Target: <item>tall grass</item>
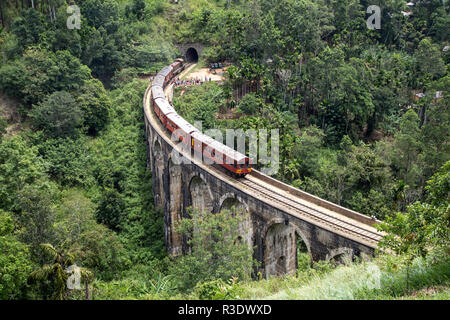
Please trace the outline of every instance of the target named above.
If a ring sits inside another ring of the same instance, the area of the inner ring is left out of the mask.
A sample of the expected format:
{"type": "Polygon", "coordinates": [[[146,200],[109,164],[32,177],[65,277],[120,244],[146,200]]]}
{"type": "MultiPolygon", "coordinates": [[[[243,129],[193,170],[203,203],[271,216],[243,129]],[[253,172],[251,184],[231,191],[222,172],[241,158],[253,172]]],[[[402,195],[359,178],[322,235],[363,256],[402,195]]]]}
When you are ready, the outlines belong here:
{"type": "Polygon", "coordinates": [[[410,274],[410,281],[411,291],[407,293],[406,284],[406,271],[397,263],[399,258],[393,261],[391,257],[381,257],[371,262],[364,262],[338,266],[335,270],[324,272],[308,272],[307,277],[304,271],[300,273],[295,277],[275,278],[255,283],[243,284],[243,297],[250,299],[301,300],[314,300],[318,299],[335,300],[358,300],[395,299],[404,298],[411,299],[424,297],[427,293],[441,297],[449,296],[450,263],[448,259],[432,265],[423,259],[416,259],[411,267],[410,274]],[[433,288],[427,291],[429,287],[433,288]]]}

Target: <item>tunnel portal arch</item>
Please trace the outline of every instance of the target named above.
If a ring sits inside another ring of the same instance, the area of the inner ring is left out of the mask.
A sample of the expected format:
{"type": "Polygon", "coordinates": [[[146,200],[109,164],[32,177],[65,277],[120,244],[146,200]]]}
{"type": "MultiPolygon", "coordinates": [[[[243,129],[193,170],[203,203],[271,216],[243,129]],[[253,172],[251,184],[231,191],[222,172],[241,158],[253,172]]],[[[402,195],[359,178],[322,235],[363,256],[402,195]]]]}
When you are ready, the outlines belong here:
{"type": "Polygon", "coordinates": [[[185,54],[185,55],[187,62],[193,63],[197,63],[199,59],[199,55],[196,49],[191,47],[189,48],[188,48],[185,54]]]}

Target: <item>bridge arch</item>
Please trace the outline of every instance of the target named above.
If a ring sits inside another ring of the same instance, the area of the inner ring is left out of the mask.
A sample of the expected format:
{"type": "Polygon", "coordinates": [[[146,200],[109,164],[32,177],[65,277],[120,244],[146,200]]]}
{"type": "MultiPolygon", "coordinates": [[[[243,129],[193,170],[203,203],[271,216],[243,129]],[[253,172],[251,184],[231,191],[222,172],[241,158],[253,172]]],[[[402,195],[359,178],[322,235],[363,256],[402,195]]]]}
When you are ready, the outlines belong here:
{"type": "Polygon", "coordinates": [[[329,261],[334,260],[336,264],[345,264],[352,261],[354,257],[354,250],[350,248],[346,247],[340,247],[342,248],[333,249],[329,250],[329,252],[326,256],[326,260],[329,261]]]}
{"type": "Polygon", "coordinates": [[[294,248],[296,249],[293,238],[295,237],[295,233],[292,227],[282,221],[271,223],[265,235],[264,248],[264,256],[265,276],[268,277],[271,275],[278,276],[289,273],[289,263],[295,255],[294,248]]]}
{"type": "Polygon", "coordinates": [[[253,244],[253,225],[249,209],[247,204],[238,196],[233,193],[227,193],[223,195],[219,201],[219,212],[223,210],[230,210],[234,211],[233,213],[239,213],[244,215],[244,219],[239,225],[239,233],[240,235],[238,240],[247,243],[249,248],[251,248],[253,244]]]}
{"type": "Polygon", "coordinates": [[[297,248],[300,240],[305,245],[311,260],[312,261],[310,242],[303,231],[295,225],[284,219],[278,218],[270,221],[264,229],[263,233],[264,235],[264,256],[265,276],[267,277],[271,275],[278,276],[286,274],[294,274],[297,269],[298,263],[298,255],[297,248]]]}
{"type": "Polygon", "coordinates": [[[200,212],[212,213],[214,208],[213,195],[209,186],[201,176],[195,175],[190,180],[189,185],[189,189],[191,200],[191,206],[200,210],[200,212]]]}

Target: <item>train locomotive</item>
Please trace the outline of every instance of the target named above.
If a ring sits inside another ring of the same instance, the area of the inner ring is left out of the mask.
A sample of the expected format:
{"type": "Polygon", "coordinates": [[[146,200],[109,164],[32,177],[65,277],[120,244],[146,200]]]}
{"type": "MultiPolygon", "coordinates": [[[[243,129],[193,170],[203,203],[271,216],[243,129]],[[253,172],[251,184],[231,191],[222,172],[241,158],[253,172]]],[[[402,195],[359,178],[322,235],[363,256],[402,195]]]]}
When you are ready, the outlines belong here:
{"type": "Polygon", "coordinates": [[[220,165],[233,175],[237,177],[242,177],[251,172],[252,169],[249,157],[244,155],[225,145],[202,133],[179,115],[173,107],[167,100],[164,93],[164,88],[171,82],[172,78],[184,70],[185,67],[184,60],[180,58],[175,60],[171,65],[163,68],[153,80],[151,88],[151,107],[163,126],[171,133],[176,133],[179,140],[184,142],[191,149],[191,153],[197,153],[202,154],[204,158],[208,158],[210,163],[215,163],[220,165]],[[188,138],[191,141],[183,141],[188,138]]]}

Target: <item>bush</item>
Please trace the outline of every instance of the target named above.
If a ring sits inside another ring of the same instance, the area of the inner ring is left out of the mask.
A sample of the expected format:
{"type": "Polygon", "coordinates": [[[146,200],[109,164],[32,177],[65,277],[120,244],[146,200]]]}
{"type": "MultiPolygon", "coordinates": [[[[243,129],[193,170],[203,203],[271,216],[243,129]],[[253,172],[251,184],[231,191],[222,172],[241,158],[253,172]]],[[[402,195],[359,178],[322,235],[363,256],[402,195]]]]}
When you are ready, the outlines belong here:
{"type": "Polygon", "coordinates": [[[217,214],[201,213],[194,211],[192,219],[183,219],[178,229],[182,234],[190,238],[188,244],[192,247],[191,252],[184,256],[178,258],[170,267],[170,273],[174,275],[178,283],[179,288],[183,290],[190,290],[199,282],[209,281],[221,279],[225,281],[235,277],[241,280],[249,280],[253,265],[256,264],[252,257],[253,252],[247,243],[238,240],[241,234],[245,234],[245,227],[240,223],[244,220],[244,215],[240,213],[233,214],[231,211],[225,211],[217,214]]]}
{"type": "Polygon", "coordinates": [[[48,136],[59,137],[73,136],[78,128],[82,125],[82,120],[83,114],[73,98],[68,92],[60,91],[52,94],[41,103],[34,107],[34,108],[30,113],[35,128],[44,130],[48,136]]]}
{"type": "Polygon", "coordinates": [[[258,97],[255,93],[247,93],[242,99],[239,103],[239,111],[247,115],[254,115],[261,111],[264,106],[264,102],[262,98],[258,97]]]}
{"type": "Polygon", "coordinates": [[[233,278],[226,283],[221,279],[203,283],[198,283],[194,289],[194,293],[199,299],[204,300],[232,300],[239,299],[239,295],[240,289],[236,284],[236,280],[237,279],[233,278]]]}
{"type": "Polygon", "coordinates": [[[28,247],[17,239],[14,234],[16,227],[13,222],[12,216],[8,213],[0,210],[0,300],[17,299],[23,298],[23,292],[28,276],[32,269],[32,266],[28,247]]]}

